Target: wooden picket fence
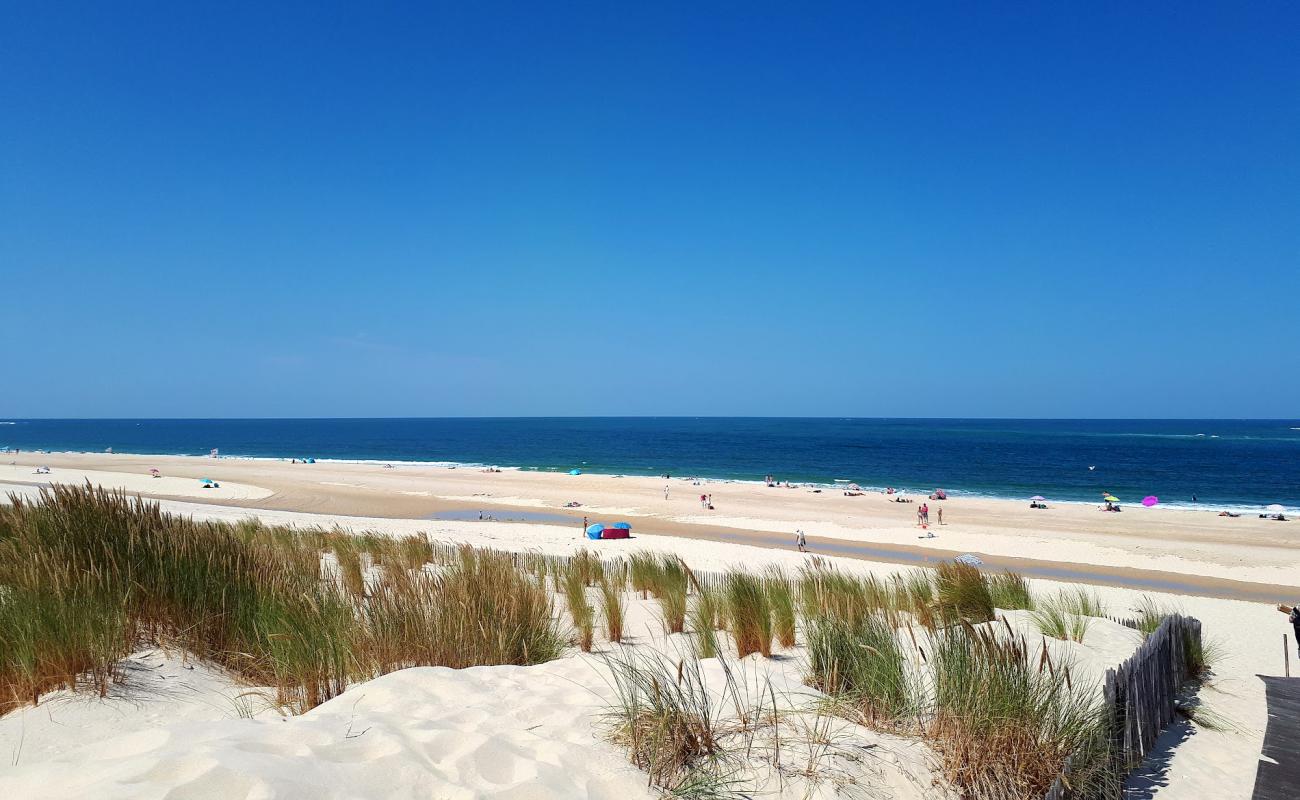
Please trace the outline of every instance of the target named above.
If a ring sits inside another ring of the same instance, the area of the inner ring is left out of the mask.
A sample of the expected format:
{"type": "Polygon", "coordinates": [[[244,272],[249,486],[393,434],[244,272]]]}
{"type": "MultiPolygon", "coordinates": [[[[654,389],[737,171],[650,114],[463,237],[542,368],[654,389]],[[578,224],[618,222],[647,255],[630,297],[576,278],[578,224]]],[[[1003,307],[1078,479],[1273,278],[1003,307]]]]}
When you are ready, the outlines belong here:
{"type": "Polygon", "coordinates": [[[1121,797],[1124,778],[1146,758],[1162,733],[1175,719],[1178,690],[1193,676],[1189,668],[1188,647],[1201,647],[1201,623],[1197,619],[1176,614],[1167,617],[1128,660],[1106,673],[1102,695],[1110,714],[1111,726],[1110,769],[1105,772],[1110,778],[1106,785],[1088,787],[1087,791],[1073,791],[1070,787],[1070,759],[1066,760],[1062,772],[1044,796],[1044,800],[1114,800],[1121,797]]]}

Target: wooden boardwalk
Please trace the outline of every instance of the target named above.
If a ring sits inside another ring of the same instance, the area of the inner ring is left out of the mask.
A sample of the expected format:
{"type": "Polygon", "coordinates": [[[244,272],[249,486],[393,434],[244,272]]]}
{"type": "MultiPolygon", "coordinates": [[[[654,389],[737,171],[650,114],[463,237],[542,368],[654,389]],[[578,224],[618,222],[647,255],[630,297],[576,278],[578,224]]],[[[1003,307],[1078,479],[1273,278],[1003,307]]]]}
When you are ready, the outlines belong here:
{"type": "Polygon", "coordinates": [[[1268,721],[1261,759],[1258,764],[1253,800],[1293,800],[1300,796],[1300,678],[1260,676],[1267,689],[1268,721]]]}

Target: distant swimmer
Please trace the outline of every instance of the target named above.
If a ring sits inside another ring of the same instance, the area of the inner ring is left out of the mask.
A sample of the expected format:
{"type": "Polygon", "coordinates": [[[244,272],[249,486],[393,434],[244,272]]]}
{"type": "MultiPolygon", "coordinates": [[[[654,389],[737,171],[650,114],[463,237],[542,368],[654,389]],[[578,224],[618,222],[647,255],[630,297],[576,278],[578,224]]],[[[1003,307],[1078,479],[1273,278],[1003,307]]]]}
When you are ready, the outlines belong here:
{"type": "Polygon", "coordinates": [[[1095,465],[1091,465],[1087,468],[1091,471],[1093,471],[1096,469],[1095,465]]]}

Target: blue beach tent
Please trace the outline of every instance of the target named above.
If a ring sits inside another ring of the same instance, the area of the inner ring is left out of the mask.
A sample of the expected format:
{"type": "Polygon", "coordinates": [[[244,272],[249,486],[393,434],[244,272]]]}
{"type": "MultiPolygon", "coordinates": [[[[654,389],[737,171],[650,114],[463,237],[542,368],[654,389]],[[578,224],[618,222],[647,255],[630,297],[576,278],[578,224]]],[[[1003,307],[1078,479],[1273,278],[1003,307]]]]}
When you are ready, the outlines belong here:
{"type": "Polygon", "coordinates": [[[581,474],[581,470],[576,468],[569,471],[570,476],[571,475],[579,475],[581,474]]]}
{"type": "Polygon", "coordinates": [[[586,530],[586,534],[589,539],[596,540],[601,539],[604,531],[604,526],[599,523],[595,523],[588,526],[586,530]]]}

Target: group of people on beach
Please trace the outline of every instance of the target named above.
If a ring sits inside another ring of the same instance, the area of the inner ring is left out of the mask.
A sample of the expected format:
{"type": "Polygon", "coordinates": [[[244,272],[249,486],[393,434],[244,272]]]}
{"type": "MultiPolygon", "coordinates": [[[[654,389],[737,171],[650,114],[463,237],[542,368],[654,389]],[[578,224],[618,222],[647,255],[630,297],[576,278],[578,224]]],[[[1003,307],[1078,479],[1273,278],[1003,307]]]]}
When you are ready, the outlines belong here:
{"type": "MultiPolygon", "coordinates": [[[[918,526],[925,527],[929,526],[929,508],[928,503],[922,503],[917,510],[917,522],[918,526]]],[[[941,506],[936,508],[937,523],[943,526],[943,510],[941,506]]]]}

